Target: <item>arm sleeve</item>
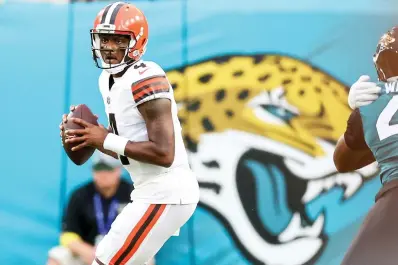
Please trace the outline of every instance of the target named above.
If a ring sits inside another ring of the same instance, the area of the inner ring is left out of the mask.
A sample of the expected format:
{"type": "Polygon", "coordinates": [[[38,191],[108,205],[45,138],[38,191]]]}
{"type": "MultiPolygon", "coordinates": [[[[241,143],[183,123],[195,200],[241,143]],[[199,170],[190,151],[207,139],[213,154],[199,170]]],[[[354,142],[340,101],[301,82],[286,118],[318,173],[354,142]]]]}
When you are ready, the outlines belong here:
{"type": "Polygon", "coordinates": [[[347,122],[347,128],[344,134],[344,136],[345,142],[348,147],[353,150],[363,150],[368,149],[368,146],[365,140],[363,128],[362,119],[360,113],[358,109],[355,109],[351,114],[347,122]]]}

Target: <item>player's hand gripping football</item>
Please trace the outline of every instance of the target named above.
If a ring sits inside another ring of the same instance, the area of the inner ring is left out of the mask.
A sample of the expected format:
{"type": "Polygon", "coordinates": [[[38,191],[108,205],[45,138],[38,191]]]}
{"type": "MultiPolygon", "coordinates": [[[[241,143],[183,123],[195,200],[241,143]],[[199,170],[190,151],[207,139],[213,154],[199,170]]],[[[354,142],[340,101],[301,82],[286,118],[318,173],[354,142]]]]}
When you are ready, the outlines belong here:
{"type": "Polygon", "coordinates": [[[72,148],[72,151],[76,151],[81,149],[87,146],[91,146],[97,148],[102,148],[104,143],[105,139],[109,132],[103,125],[99,125],[99,126],[91,124],[81,119],[77,118],[70,118],[71,121],[85,128],[83,129],[72,129],[64,131],[66,136],[67,136],[66,143],[74,143],[74,144],[78,143],[78,145],[72,148]],[[74,137],[68,137],[72,135],[74,137]]]}
{"type": "MultiPolygon", "coordinates": [[[[67,114],[63,114],[62,116],[62,120],[59,126],[60,130],[61,143],[63,146],[62,138],[64,134],[64,124],[68,123],[67,122],[67,116],[68,116],[67,114]]],[[[70,112],[73,112],[75,110],[76,106],[72,105],[70,107],[70,112]]]]}
{"type": "Polygon", "coordinates": [[[370,77],[365,75],[363,75],[351,86],[348,97],[348,103],[351,109],[353,110],[359,107],[368,105],[370,104],[378,98],[381,90],[381,88],[377,86],[377,84],[373,82],[370,82],[370,77]]]}
{"type": "MultiPolygon", "coordinates": [[[[62,136],[64,129],[64,125],[63,127],[64,123],[68,122],[67,121],[67,116],[68,116],[67,114],[63,114],[62,116],[62,120],[59,126],[60,130],[60,135],[62,138],[62,136]]],[[[70,112],[73,112],[74,111],[76,107],[73,105],[71,105],[70,108],[70,112]]]]}
{"type": "MultiPolygon", "coordinates": [[[[62,119],[62,120],[59,126],[60,130],[60,134],[61,140],[64,133],[64,125],[67,121],[68,114],[67,116],[67,114],[63,114],[62,119]]],[[[76,108],[76,106],[72,105],[70,107],[70,111],[73,112],[76,108]]],[[[109,125],[108,132],[112,132],[112,129],[109,125]]],[[[95,115],[98,119],[98,115],[94,114],[94,117],[95,115]]],[[[61,141],[62,143],[62,140],[61,141]]]]}
{"type": "MultiPolygon", "coordinates": [[[[69,130],[67,134],[65,131],[64,124],[66,124],[68,121],[68,116],[69,115],[65,114],[62,116],[62,120],[59,126],[60,130],[61,143],[63,144],[62,139],[62,137],[65,133],[67,137],[65,138],[72,138],[76,136],[69,130]]],[[[70,107],[70,111],[73,112],[76,108],[76,106],[72,105],[70,107]]],[[[80,148],[76,149],[72,148],[73,152],[74,151],[81,149],[82,147],[77,146],[75,146],[80,148]]],[[[77,124],[78,124],[86,128],[87,127],[77,122],[77,124]]],[[[111,132],[110,128],[106,131],[111,132]]],[[[78,141],[74,141],[73,143],[80,142],[78,141]]],[[[95,115],[98,119],[98,115],[93,114],[95,115]]],[[[75,122],[72,118],[71,121],[75,122]]],[[[96,126],[94,127],[98,127],[100,126],[96,126]]],[[[66,141],[68,142],[67,139],[66,141]]],[[[92,126],[94,126],[93,124],[92,126]]]]}

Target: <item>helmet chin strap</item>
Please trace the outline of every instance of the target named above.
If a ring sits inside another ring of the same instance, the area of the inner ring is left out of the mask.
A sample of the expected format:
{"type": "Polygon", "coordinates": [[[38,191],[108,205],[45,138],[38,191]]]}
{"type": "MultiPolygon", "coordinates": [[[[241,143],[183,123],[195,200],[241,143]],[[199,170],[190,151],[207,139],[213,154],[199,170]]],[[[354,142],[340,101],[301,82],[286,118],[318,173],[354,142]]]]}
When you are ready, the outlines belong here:
{"type": "Polygon", "coordinates": [[[106,63],[101,59],[103,69],[107,71],[108,73],[112,74],[116,74],[122,72],[128,65],[128,64],[124,62],[114,65],[108,64],[106,63]],[[111,67],[112,65],[112,69],[111,67]]]}

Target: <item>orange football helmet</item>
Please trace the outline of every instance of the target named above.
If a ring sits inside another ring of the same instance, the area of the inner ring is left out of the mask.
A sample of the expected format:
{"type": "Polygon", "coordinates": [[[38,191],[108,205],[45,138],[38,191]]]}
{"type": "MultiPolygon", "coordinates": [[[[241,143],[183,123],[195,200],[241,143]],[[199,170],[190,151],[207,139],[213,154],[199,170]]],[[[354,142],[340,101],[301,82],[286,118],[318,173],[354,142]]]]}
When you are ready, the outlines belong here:
{"type": "Polygon", "coordinates": [[[96,17],[94,23],[94,28],[90,30],[93,58],[98,68],[104,69],[113,74],[121,72],[128,66],[139,60],[145,52],[148,39],[148,24],[145,15],[138,8],[131,4],[122,2],[117,2],[106,6],[100,11],[96,17]],[[99,34],[118,34],[130,37],[130,42],[123,60],[118,64],[112,65],[106,64],[101,55],[100,39],[99,34]],[[98,60],[102,61],[100,66],[98,60]]]}

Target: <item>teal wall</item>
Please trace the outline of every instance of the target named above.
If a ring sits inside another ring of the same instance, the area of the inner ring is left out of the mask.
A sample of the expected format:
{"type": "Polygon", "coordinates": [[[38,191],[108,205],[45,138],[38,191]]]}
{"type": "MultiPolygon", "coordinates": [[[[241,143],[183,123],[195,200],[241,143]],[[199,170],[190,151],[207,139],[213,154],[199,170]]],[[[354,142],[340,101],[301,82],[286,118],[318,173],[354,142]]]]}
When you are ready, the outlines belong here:
{"type": "MultiPolygon", "coordinates": [[[[89,163],[79,168],[67,160],[61,147],[58,126],[61,116],[71,104],[85,103],[99,115],[103,124],[106,120],[97,84],[99,72],[91,58],[89,30],[95,16],[105,3],[53,4],[38,4],[9,1],[0,7],[0,90],[3,96],[0,106],[1,117],[0,144],[3,150],[1,157],[0,214],[0,263],[12,265],[29,264],[45,264],[47,250],[58,243],[60,207],[72,189],[91,178],[89,163]]],[[[246,190],[237,187],[237,196],[218,200],[204,191],[201,198],[201,204],[194,216],[182,230],[180,237],[172,238],[158,254],[158,264],[191,265],[290,264],[281,256],[290,256],[315,265],[339,264],[362,219],[373,203],[374,196],[380,186],[378,177],[359,178],[362,183],[349,198],[343,198],[344,189],[337,182],[338,175],[334,172],[323,175],[319,162],[311,160],[318,175],[307,178],[294,171],[287,172],[284,157],[275,150],[251,147],[260,153],[250,153],[237,165],[232,162],[214,175],[224,177],[216,180],[224,191],[233,189],[223,178],[232,180],[235,186],[251,178],[246,190]],[[295,213],[306,220],[308,228],[323,213],[323,222],[309,234],[300,234],[300,227],[292,228],[293,235],[284,239],[279,235],[292,223],[295,213]],[[326,181],[332,175],[335,183],[308,203],[301,200],[313,179],[326,181]],[[234,208],[247,210],[248,204],[241,202],[245,192],[256,192],[253,200],[256,224],[241,211],[229,212],[234,208]],[[243,220],[235,227],[233,219],[243,220]],[[261,256],[256,249],[263,245],[261,256]],[[256,240],[248,242],[252,235],[256,240]],[[246,239],[241,233],[250,235],[246,239]]],[[[137,5],[142,8],[150,23],[150,41],[145,59],[155,61],[169,71],[184,66],[199,67],[219,56],[232,57],[279,54],[284,58],[295,58],[302,62],[318,68],[344,86],[348,86],[364,73],[376,77],[371,58],[379,37],[394,24],[398,24],[396,17],[398,6],[387,2],[381,7],[377,1],[326,1],[308,0],[304,1],[204,0],[164,0],[160,1],[138,1],[137,5]]],[[[201,180],[211,178],[212,170],[195,167],[201,180]]],[[[231,80],[225,79],[225,86],[234,86],[231,80]]],[[[240,64],[230,60],[229,64],[240,64]]]]}

